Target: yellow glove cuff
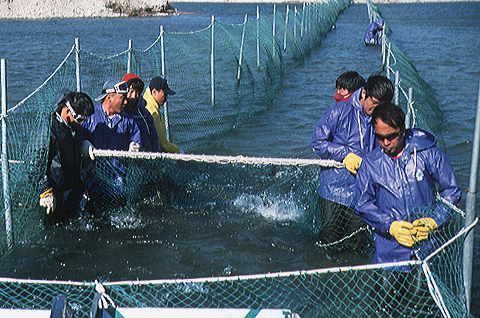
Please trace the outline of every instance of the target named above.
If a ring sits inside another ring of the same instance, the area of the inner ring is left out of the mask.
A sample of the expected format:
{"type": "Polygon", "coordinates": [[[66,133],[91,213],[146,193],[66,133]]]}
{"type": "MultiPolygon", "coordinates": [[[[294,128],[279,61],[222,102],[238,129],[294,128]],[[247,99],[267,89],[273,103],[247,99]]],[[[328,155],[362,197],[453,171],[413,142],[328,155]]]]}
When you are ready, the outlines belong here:
{"type": "Polygon", "coordinates": [[[40,193],[40,198],[48,197],[49,196],[53,194],[53,188],[50,188],[44,192],[41,195],[40,193]]]}

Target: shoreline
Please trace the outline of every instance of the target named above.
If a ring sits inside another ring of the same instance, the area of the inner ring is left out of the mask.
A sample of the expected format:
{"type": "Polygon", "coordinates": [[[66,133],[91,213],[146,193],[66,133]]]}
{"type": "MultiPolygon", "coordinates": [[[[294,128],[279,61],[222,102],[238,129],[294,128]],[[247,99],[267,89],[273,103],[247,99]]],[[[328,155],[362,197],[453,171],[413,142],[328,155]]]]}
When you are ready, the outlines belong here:
{"type": "MultiPolygon", "coordinates": [[[[124,13],[114,13],[111,9],[107,9],[106,4],[108,0],[9,0],[4,1],[0,1],[0,20],[16,20],[74,18],[105,18],[130,17],[124,13]]],[[[198,0],[175,0],[173,1],[161,0],[160,5],[165,3],[170,4],[176,12],[172,13],[153,13],[140,16],[162,16],[172,14],[182,14],[175,10],[175,3],[258,3],[304,3],[304,0],[198,0]]],[[[480,2],[480,0],[375,0],[374,4],[405,3],[431,3],[454,2],[480,2]]],[[[157,0],[118,0],[117,4],[123,4],[132,8],[139,7],[137,8],[150,7],[155,8],[159,6],[157,0]]],[[[353,4],[365,4],[367,0],[353,0],[353,4]]]]}
{"type": "MultiPolygon", "coordinates": [[[[302,3],[307,1],[297,0],[236,0],[211,0],[207,1],[201,0],[173,0],[175,1],[168,1],[174,6],[175,3],[273,3],[302,3]]],[[[372,2],[375,4],[400,3],[431,3],[454,2],[480,2],[480,0],[376,0],[372,2]]],[[[353,0],[353,4],[365,4],[367,0],[353,0]]]]}

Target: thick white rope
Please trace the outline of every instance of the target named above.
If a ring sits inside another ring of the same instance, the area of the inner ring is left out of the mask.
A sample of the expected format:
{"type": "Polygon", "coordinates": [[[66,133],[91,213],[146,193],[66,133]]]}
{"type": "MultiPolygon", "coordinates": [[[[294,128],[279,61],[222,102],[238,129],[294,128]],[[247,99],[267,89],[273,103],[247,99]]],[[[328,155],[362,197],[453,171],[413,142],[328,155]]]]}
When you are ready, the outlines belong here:
{"type": "Polygon", "coordinates": [[[240,155],[236,156],[204,155],[171,153],[143,152],[134,152],[109,150],[93,149],[93,155],[96,157],[119,157],[145,159],[152,159],[167,158],[177,160],[226,164],[231,163],[277,165],[295,166],[316,165],[324,167],[344,168],[346,164],[330,159],[311,159],[289,158],[271,158],[249,157],[240,155]]]}

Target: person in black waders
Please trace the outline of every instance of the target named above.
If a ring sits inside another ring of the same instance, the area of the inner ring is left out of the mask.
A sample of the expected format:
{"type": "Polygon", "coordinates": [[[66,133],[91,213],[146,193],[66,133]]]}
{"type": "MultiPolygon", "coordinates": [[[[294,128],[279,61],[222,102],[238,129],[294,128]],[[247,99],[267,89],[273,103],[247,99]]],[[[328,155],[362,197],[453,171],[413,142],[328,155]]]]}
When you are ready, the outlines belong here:
{"type": "Polygon", "coordinates": [[[80,92],[72,92],[63,89],[57,96],[52,120],[46,173],[40,181],[40,206],[45,208],[45,225],[49,226],[63,222],[75,216],[75,212],[79,210],[81,201],[87,198],[81,175],[81,148],[85,136],[84,129],[81,125],[93,112],[93,102],[87,94],[80,92]]]}

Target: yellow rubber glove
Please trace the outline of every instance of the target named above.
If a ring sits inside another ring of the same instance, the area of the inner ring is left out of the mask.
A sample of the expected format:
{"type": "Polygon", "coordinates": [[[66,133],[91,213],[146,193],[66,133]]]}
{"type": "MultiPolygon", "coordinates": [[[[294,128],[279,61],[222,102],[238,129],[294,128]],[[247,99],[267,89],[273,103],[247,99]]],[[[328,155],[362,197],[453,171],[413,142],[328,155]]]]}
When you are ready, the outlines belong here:
{"type": "Polygon", "coordinates": [[[347,170],[349,170],[352,174],[356,175],[357,172],[360,166],[362,159],[362,158],[355,154],[351,152],[346,155],[347,156],[343,159],[343,163],[345,164],[347,170]]]}
{"type": "Polygon", "coordinates": [[[438,228],[438,226],[436,222],[433,218],[427,217],[428,218],[424,218],[418,219],[412,222],[412,224],[417,231],[416,234],[416,239],[419,241],[428,239],[428,236],[436,232],[438,228]]]}
{"type": "Polygon", "coordinates": [[[40,203],[39,201],[40,206],[45,208],[46,210],[46,214],[49,214],[55,209],[56,205],[56,199],[54,195],[53,194],[53,188],[51,188],[40,194],[40,203]]]}
{"type": "Polygon", "coordinates": [[[399,243],[404,246],[409,247],[413,246],[413,244],[417,242],[416,237],[416,230],[413,225],[414,224],[404,221],[394,221],[390,227],[389,232],[397,241],[399,243]]]}

